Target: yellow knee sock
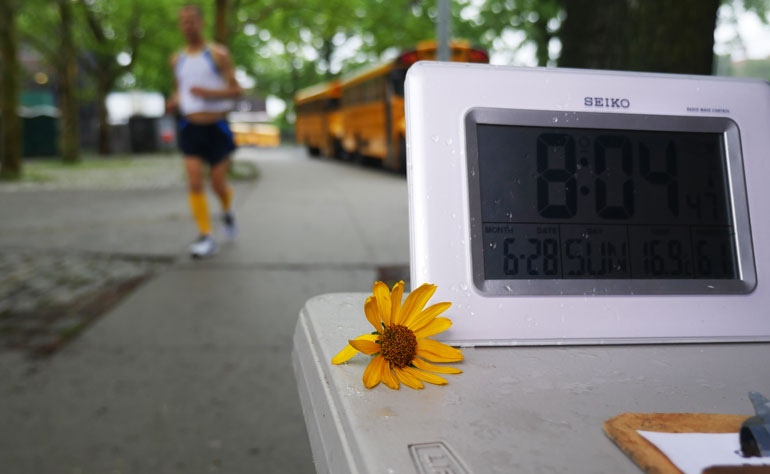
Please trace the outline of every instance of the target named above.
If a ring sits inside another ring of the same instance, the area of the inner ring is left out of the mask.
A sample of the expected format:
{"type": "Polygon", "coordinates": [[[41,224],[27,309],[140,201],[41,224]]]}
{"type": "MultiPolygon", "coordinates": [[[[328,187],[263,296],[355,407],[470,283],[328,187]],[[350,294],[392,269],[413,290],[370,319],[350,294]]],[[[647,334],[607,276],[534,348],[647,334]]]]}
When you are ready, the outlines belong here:
{"type": "Polygon", "coordinates": [[[218,195],[221,203],[222,208],[225,213],[230,212],[233,194],[232,188],[228,186],[224,195],[218,195]]]}
{"type": "Polygon", "coordinates": [[[199,193],[191,192],[189,195],[189,201],[193,217],[198,227],[200,234],[205,235],[211,234],[211,225],[205,193],[201,192],[199,193]]]}

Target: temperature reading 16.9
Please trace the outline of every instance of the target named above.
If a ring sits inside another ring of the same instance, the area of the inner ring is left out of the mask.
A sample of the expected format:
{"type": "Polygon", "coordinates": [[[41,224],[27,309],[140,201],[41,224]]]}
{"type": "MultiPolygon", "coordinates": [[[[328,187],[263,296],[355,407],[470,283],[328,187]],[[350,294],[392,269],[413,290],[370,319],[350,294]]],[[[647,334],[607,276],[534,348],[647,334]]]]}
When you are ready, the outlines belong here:
{"type": "Polygon", "coordinates": [[[592,129],[490,125],[477,125],[485,278],[490,279],[686,279],[737,278],[736,251],[722,134],[712,133],[592,129]]]}

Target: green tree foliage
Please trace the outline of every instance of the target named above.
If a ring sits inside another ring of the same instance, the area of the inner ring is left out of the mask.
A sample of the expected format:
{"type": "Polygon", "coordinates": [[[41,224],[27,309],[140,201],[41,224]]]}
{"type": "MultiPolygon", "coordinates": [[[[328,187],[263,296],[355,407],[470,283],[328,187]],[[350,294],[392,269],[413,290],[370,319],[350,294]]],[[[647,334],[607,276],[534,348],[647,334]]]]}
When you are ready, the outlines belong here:
{"type": "Polygon", "coordinates": [[[461,16],[464,9],[478,12],[475,20],[459,24],[471,29],[463,31],[465,37],[478,38],[484,46],[490,47],[506,34],[517,32],[527,39],[520,45],[534,45],[539,65],[557,65],[567,67],[585,67],[653,71],[711,73],[713,34],[718,7],[744,9],[755,13],[766,23],[770,12],[770,0],[687,0],[675,2],[656,0],[487,0],[480,1],[456,0],[461,16]]]}
{"type": "Polygon", "coordinates": [[[173,13],[154,0],[126,0],[118,2],[111,0],[78,0],[79,9],[87,32],[83,39],[83,52],[81,62],[89,75],[96,91],[97,114],[99,125],[98,150],[100,154],[109,154],[111,150],[110,139],[110,128],[107,115],[106,100],[107,94],[114,89],[119,78],[131,72],[144,50],[153,46],[151,41],[145,41],[167,28],[168,17],[173,13]]]}
{"type": "MultiPolygon", "coordinates": [[[[748,11],[751,11],[757,14],[764,23],[768,23],[768,19],[767,17],[770,12],[770,1],[766,0],[742,0],[743,7],[748,11]]],[[[723,2],[727,5],[734,5],[735,1],[731,2],[723,2]]]]}
{"type": "MultiPolygon", "coordinates": [[[[136,32],[140,37],[137,43],[138,55],[131,54],[132,61],[129,70],[125,70],[122,76],[118,78],[116,89],[130,89],[134,88],[159,91],[165,95],[170,95],[173,84],[171,80],[169,66],[169,57],[180,48],[182,40],[178,27],[178,11],[182,4],[187,3],[181,0],[173,0],[155,1],[141,0],[146,9],[151,9],[151,14],[141,13],[139,25],[140,31],[136,32]]],[[[122,52],[130,52],[125,48],[122,52]]],[[[206,14],[212,13],[206,9],[206,14]]],[[[121,21],[125,22],[125,16],[121,21]]]]}
{"type": "Polygon", "coordinates": [[[491,49],[503,34],[518,32],[523,33],[525,39],[521,45],[532,44],[535,48],[538,65],[543,66],[549,65],[553,58],[549,57],[549,45],[552,39],[558,37],[558,31],[564,16],[564,0],[486,0],[482,3],[463,0],[455,3],[454,28],[458,36],[475,39],[482,45],[491,49]],[[461,21],[463,16],[472,17],[467,21],[461,21]]]}
{"type": "MultiPolygon", "coordinates": [[[[395,0],[375,0],[370,2],[366,2],[358,11],[361,32],[364,36],[364,51],[372,54],[376,57],[391,49],[401,49],[412,48],[418,42],[435,38],[435,24],[438,12],[436,1],[395,0]]],[[[453,15],[453,29],[457,18],[453,15]]]]}
{"type": "MultiPolygon", "coordinates": [[[[705,64],[710,62],[717,6],[737,4],[766,18],[770,0],[682,0],[678,2],[652,0],[452,0],[452,35],[490,49],[503,47],[502,37],[519,37],[522,46],[534,46],[538,65],[669,71],[707,72],[705,64]]],[[[237,70],[256,79],[256,94],[278,96],[289,103],[297,90],[382,59],[393,57],[398,51],[435,37],[436,0],[200,0],[210,38],[217,38],[229,47],[237,70]]],[[[63,71],[61,49],[62,16],[59,5],[66,4],[73,10],[70,29],[73,45],[88,76],[87,85],[101,104],[106,93],[113,89],[136,88],[158,90],[168,95],[174,83],[167,59],[184,44],[178,28],[178,9],[189,0],[25,0],[20,26],[23,38],[40,50],[58,71],[63,71]],[[56,33],[40,35],[40,30],[56,33]]]]}
{"type": "Polygon", "coordinates": [[[291,108],[291,99],[298,89],[336,77],[386,57],[392,58],[397,50],[414,46],[420,41],[435,38],[436,3],[415,0],[306,0],[299,5],[279,9],[257,18],[251,13],[248,5],[244,5],[242,14],[238,13],[237,18],[244,18],[242,38],[237,33],[233,40],[233,53],[237,63],[240,48],[249,49],[255,53],[240,65],[256,79],[259,92],[274,95],[284,100],[291,108]]]}
{"type": "Polygon", "coordinates": [[[56,72],[55,84],[59,101],[60,117],[59,145],[62,162],[73,163],[80,160],[77,85],[78,69],[77,20],[71,0],[25,0],[19,15],[19,28],[21,40],[36,50],[41,56],[56,72]]]}

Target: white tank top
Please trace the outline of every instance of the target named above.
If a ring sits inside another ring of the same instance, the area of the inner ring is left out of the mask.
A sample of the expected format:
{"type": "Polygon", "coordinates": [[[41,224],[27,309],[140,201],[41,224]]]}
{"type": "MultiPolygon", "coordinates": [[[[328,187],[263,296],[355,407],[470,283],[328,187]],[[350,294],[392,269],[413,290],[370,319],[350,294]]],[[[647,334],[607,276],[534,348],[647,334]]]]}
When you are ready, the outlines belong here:
{"type": "Polygon", "coordinates": [[[197,112],[226,112],[232,110],[234,106],[234,101],[230,99],[209,99],[191,94],[191,88],[198,87],[209,89],[223,89],[228,86],[212,57],[210,49],[208,47],[192,55],[183,50],[178,56],[175,68],[175,73],[178,89],[179,106],[182,114],[186,116],[197,112]]]}

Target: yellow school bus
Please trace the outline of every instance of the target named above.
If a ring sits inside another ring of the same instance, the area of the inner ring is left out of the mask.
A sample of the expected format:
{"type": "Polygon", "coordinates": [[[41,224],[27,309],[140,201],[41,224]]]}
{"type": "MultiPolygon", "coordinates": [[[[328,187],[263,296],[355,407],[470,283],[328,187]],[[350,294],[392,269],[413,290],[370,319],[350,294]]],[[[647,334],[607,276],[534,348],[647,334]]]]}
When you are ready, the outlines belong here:
{"type": "MultiPolygon", "coordinates": [[[[341,100],[342,124],[343,128],[342,149],[348,154],[380,160],[386,168],[403,172],[406,165],[404,94],[404,83],[408,67],[420,60],[432,60],[436,58],[436,41],[426,41],[418,44],[415,49],[402,52],[394,61],[379,65],[344,78],[341,82],[342,95],[341,100]]],[[[484,50],[471,47],[469,43],[464,41],[454,41],[450,43],[451,61],[488,63],[489,58],[484,50]]]]}
{"type": "Polygon", "coordinates": [[[298,91],[294,97],[296,118],[295,125],[295,135],[297,143],[305,145],[310,155],[315,156],[322,154],[329,156],[339,156],[341,152],[342,122],[339,107],[341,90],[339,81],[335,80],[298,91]]]}
{"type": "MultiPolygon", "coordinates": [[[[323,154],[336,157],[365,157],[380,161],[387,168],[403,172],[406,165],[404,94],[404,82],[408,68],[418,60],[435,60],[437,45],[434,40],[418,43],[416,48],[404,51],[394,60],[359,71],[336,81],[301,90],[295,96],[296,121],[295,126],[297,142],[306,145],[311,155],[323,154]]],[[[486,63],[490,60],[484,49],[472,48],[468,42],[457,40],[450,43],[451,61],[486,63]]]]}
{"type": "Polygon", "coordinates": [[[276,147],[280,145],[280,135],[278,127],[270,124],[260,123],[238,122],[233,122],[231,127],[236,145],[240,147],[245,146],[268,147],[276,147]]]}

